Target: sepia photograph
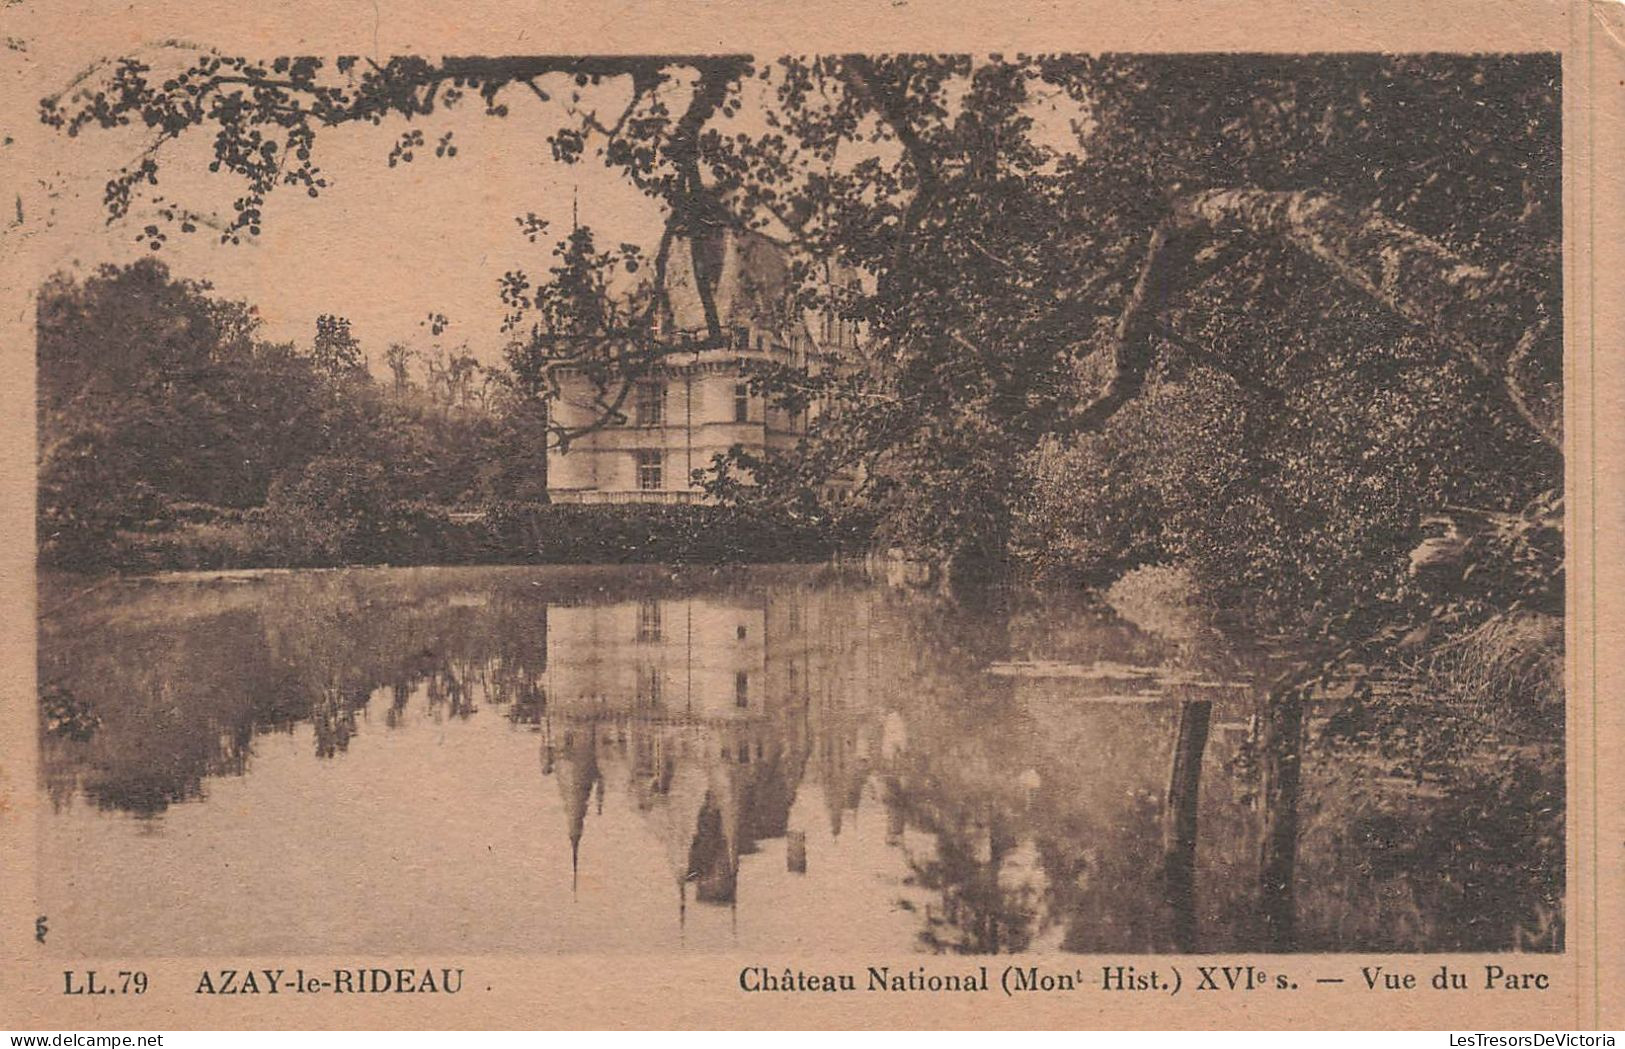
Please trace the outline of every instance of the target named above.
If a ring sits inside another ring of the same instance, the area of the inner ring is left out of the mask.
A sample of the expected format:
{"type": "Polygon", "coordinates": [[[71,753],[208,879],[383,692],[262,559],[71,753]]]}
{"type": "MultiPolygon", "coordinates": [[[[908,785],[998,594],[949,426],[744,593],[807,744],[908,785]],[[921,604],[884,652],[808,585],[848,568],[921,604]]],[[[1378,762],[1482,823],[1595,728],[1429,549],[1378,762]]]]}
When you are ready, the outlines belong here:
{"type": "MultiPolygon", "coordinates": [[[[1117,51],[722,49],[323,53],[267,38],[258,50],[139,33],[94,53],[8,36],[11,61],[30,64],[28,176],[11,225],[27,229],[33,368],[33,776],[7,788],[32,817],[27,954],[79,994],[88,960],[354,958],[329,991],[490,992],[462,958],[739,959],[713,994],[873,988],[984,992],[994,955],[1029,958],[1107,990],[1164,990],[1160,958],[1361,956],[1493,955],[1463,971],[1492,990],[1573,950],[1572,489],[1565,477],[1565,58],[1554,50],[1117,51]]],[[[216,967],[180,991],[225,991],[216,967]]],[[[1322,985],[1376,979],[1322,966],[1322,985]]]]}

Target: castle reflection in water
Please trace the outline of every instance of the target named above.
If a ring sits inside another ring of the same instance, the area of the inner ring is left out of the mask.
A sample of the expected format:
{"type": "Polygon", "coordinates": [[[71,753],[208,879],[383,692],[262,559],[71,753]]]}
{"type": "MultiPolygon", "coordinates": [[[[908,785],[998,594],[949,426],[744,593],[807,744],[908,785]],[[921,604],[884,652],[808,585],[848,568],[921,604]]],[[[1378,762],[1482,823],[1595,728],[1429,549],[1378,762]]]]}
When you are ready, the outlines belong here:
{"type": "MultiPolygon", "coordinates": [[[[1073,667],[1111,657],[1141,664],[1173,659],[1169,647],[1094,614],[981,612],[843,586],[549,608],[542,702],[525,714],[542,737],[541,764],[561,796],[575,880],[622,859],[611,850],[583,850],[606,801],[630,807],[662,849],[678,922],[691,903],[734,906],[741,891],[741,857],[758,857],[747,869],[764,876],[763,858],[793,877],[823,865],[859,864],[840,836],[861,818],[883,820],[882,844],[894,857],[868,867],[900,871],[895,904],[917,913],[919,942],[938,950],[981,952],[1047,946],[1074,949],[1172,947],[1178,919],[1161,883],[1168,768],[1173,750],[1177,699],[1139,673],[1076,678],[990,674],[1000,660],[1059,657],[1073,667]]],[[[1256,844],[1252,815],[1226,771],[1247,733],[1246,695],[1208,681],[1220,712],[1207,752],[1206,868],[1226,882],[1208,890],[1208,923],[1236,931],[1252,876],[1238,870],[1256,844]]],[[[854,891],[871,891],[857,870],[848,872],[854,891]]]]}
{"type": "MultiPolygon", "coordinates": [[[[870,686],[867,608],[816,598],[796,600],[651,600],[549,610],[545,712],[540,713],[543,773],[554,778],[564,802],[573,864],[609,782],[620,787],[665,847],[679,908],[686,907],[690,886],[700,902],[730,904],[736,901],[741,857],[777,843],[788,871],[804,874],[826,838],[839,836],[846,812],[855,810],[879,758],[893,756],[907,744],[903,717],[877,709],[870,686]]],[[[901,841],[902,808],[891,804],[887,816],[891,840],[901,841]]]]}
{"type": "MultiPolygon", "coordinates": [[[[881,586],[850,572],[821,568],[667,569],[654,567],[405,569],[271,575],[251,581],[132,582],[94,592],[41,621],[40,892],[62,950],[282,951],[450,946],[492,951],[782,948],[811,941],[829,950],[1076,951],[1236,950],[1260,945],[1259,783],[1247,760],[1261,667],[1202,638],[1177,641],[1142,632],[1077,596],[1022,594],[985,606],[881,586]],[[1187,806],[1174,805],[1176,746],[1193,705],[1212,713],[1187,806]]],[[[1506,942],[1508,920],[1453,893],[1456,866],[1422,878],[1389,862],[1381,843],[1426,833],[1431,811],[1398,794],[1382,837],[1349,833],[1347,763],[1306,759],[1297,902],[1297,946],[1306,949],[1482,949],[1506,942]]]]}

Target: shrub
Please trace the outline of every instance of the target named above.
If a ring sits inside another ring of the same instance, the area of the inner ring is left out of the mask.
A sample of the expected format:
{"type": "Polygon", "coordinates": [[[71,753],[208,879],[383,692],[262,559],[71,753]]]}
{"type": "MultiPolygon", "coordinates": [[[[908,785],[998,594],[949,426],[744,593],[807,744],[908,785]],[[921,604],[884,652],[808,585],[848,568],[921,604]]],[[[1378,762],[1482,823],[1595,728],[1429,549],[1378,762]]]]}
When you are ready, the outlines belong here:
{"type": "Polygon", "coordinates": [[[268,563],[266,534],[261,526],[251,523],[227,521],[181,525],[156,533],[127,533],[120,536],[117,560],[119,568],[141,571],[180,570],[184,571],[241,569],[264,566],[268,563]]]}
{"type": "Polygon", "coordinates": [[[1564,629],[1561,617],[1534,613],[1516,612],[1494,617],[1458,641],[1439,646],[1426,661],[1426,678],[1434,691],[1461,705],[1479,721],[1517,735],[1557,741],[1562,738],[1564,715],[1564,629]]]}
{"type": "Polygon", "coordinates": [[[104,542],[97,564],[131,571],[222,570],[267,567],[327,567],[348,564],[563,564],[630,563],[710,564],[815,561],[861,550],[868,534],[857,526],[840,527],[759,509],[716,506],[493,504],[474,516],[454,515],[443,508],[387,499],[372,471],[323,464],[312,477],[279,480],[271,506],[219,520],[177,525],[158,532],[122,531],[104,542]]]}
{"type": "Polygon", "coordinates": [[[382,464],[353,457],[319,457],[299,470],[280,473],[271,485],[262,521],[267,532],[269,550],[280,562],[292,565],[314,565],[388,561],[398,545],[405,520],[394,501],[382,464]]]}
{"type": "Polygon", "coordinates": [[[1197,583],[1189,571],[1181,567],[1164,565],[1148,565],[1127,572],[1107,589],[1105,599],[1114,612],[1140,629],[1173,640],[1188,640],[1199,636],[1209,629],[1209,618],[1198,596],[1197,583]]]}
{"type": "Polygon", "coordinates": [[[709,505],[671,506],[641,504],[601,505],[500,503],[489,507],[476,527],[482,535],[477,546],[482,559],[534,563],[721,563],[815,561],[860,548],[861,539],[813,522],[761,510],[709,505]]]}
{"type": "Polygon", "coordinates": [[[132,528],[157,514],[162,503],[158,493],[147,483],[127,477],[113,448],[95,432],[83,432],[65,440],[40,465],[36,523],[39,557],[43,564],[78,571],[101,569],[116,564],[117,536],[121,530],[132,528]]]}

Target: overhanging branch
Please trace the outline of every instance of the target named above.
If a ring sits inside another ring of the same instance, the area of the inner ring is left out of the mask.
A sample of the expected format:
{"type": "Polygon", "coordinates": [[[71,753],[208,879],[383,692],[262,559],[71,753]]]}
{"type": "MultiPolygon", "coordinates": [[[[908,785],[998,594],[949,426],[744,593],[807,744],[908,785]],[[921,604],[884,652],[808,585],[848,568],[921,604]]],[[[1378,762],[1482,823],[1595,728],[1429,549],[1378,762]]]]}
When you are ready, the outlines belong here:
{"type": "Polygon", "coordinates": [[[1320,193],[1231,189],[1202,192],[1177,201],[1150,237],[1136,284],[1119,318],[1114,338],[1114,370],[1105,390],[1074,417],[1070,430],[1096,430],[1140,392],[1155,351],[1152,336],[1159,331],[1158,314],[1174,293],[1182,287],[1196,247],[1216,237],[1239,233],[1294,249],[1320,262],[1345,282],[1413,325],[1492,382],[1503,401],[1541,441],[1561,453],[1560,406],[1546,405],[1526,391],[1514,372],[1549,333],[1532,297],[1415,230],[1379,216],[1359,213],[1320,193]]]}

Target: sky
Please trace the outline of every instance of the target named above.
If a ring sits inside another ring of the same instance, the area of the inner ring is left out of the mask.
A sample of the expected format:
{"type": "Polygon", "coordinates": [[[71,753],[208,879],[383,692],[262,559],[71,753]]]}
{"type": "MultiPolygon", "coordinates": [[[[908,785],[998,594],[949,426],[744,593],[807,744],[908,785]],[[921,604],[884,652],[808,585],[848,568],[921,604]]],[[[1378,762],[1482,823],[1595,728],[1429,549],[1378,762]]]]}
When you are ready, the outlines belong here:
{"type": "MultiPolygon", "coordinates": [[[[550,265],[553,240],[569,231],[573,210],[607,243],[655,241],[661,225],[658,207],[591,156],[575,166],[553,161],[545,136],[567,119],[561,103],[545,104],[523,89],[503,95],[512,108],[507,118],[487,117],[477,100],[411,125],[403,121],[320,129],[314,153],[331,185],[313,200],[299,187],[280,187],[267,197],[261,236],[225,246],[207,226],[189,235],[168,226],[169,240],[154,253],[139,232],[156,218],[151,207],[135,206],[125,218],[109,224],[101,199],[107,179],[143,148],[142,135],[88,128],[74,139],[48,129],[34,140],[51,184],[30,185],[22,205],[49,218],[32,247],[40,276],[63,270],[84,274],[102,263],[123,263],[154,254],[178,276],[209,280],[223,297],[247,300],[259,308],[267,338],[308,343],[320,313],[346,315],[369,358],[379,362],[389,341],[428,345],[432,337],[422,322],[431,311],[450,318],[445,344],[466,343],[478,358],[495,362],[505,341],[497,282],[504,272],[520,267],[535,275],[550,265]],[[436,159],[433,149],[418,149],[415,162],[389,167],[388,156],[400,132],[421,125],[429,142],[452,130],[458,156],[436,159]],[[550,221],[550,231],[533,245],[515,221],[529,211],[550,221]]],[[[213,148],[207,127],[191,129],[161,151],[158,195],[203,212],[230,216],[230,203],[245,187],[235,176],[207,172],[213,148]]],[[[158,52],[153,63],[190,56],[158,52]]]]}
{"type": "MultiPolygon", "coordinates": [[[[511,109],[506,118],[488,117],[477,99],[409,125],[403,119],[319,129],[314,155],[330,185],[313,200],[298,186],[280,186],[265,202],[261,236],[224,246],[207,226],[190,235],[168,226],[169,239],[157,253],[150,250],[140,231],[157,217],[148,203],[109,225],[102,201],[106,180],[140,153],[151,134],[144,129],[86,129],[74,139],[40,125],[34,102],[14,108],[0,162],[30,151],[30,168],[46,176],[18,184],[17,205],[28,217],[36,279],[62,270],[84,275],[103,263],[123,264],[154,253],[178,276],[210,281],[220,296],[248,301],[259,309],[266,338],[308,344],[320,313],[344,315],[375,368],[394,340],[426,349],[434,339],[424,322],[431,312],[451,319],[442,345],[465,344],[478,359],[495,364],[505,343],[498,278],[516,267],[535,277],[550,265],[553,241],[568,231],[574,213],[599,234],[601,244],[658,242],[660,208],[590,154],[576,166],[554,161],[545,137],[569,119],[570,91],[560,77],[547,87],[555,100],[545,103],[523,88],[510,88],[500,97],[511,109]],[[388,156],[402,130],[419,126],[430,143],[453,131],[457,157],[440,159],[421,147],[413,163],[389,167],[388,156]],[[530,211],[550,221],[548,234],[531,244],[515,221],[530,211]]],[[[154,23],[150,35],[98,38],[92,24],[83,38],[30,29],[31,0],[23,0],[22,17],[9,23],[4,88],[13,98],[31,100],[66,89],[92,64],[113,55],[137,55],[159,74],[195,59],[196,47],[163,35],[170,27],[154,23]]],[[[194,210],[226,216],[245,186],[230,173],[210,174],[211,132],[207,126],[191,129],[160,151],[160,185],[152,192],[194,210]]],[[[1077,107],[1040,101],[1039,128],[1058,149],[1077,148],[1077,107]]],[[[625,100],[626,84],[612,79],[579,102],[611,121],[625,100]]],[[[286,51],[222,43],[222,50],[263,58],[286,51]]]]}

